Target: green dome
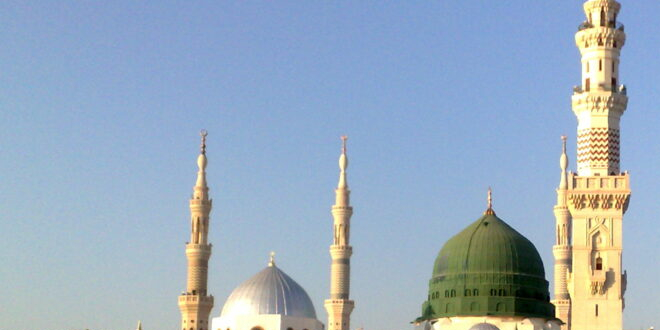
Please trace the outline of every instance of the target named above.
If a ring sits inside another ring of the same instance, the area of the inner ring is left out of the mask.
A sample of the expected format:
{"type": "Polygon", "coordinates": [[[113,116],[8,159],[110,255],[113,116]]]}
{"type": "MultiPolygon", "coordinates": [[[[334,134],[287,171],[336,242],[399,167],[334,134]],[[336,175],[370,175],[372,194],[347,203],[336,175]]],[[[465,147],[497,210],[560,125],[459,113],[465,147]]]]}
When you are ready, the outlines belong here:
{"type": "Polygon", "coordinates": [[[534,245],[526,238],[499,218],[489,209],[485,214],[447,242],[440,251],[434,264],[433,275],[430,281],[428,300],[424,303],[421,319],[433,319],[442,317],[491,315],[554,318],[554,306],[549,303],[548,283],[545,278],[544,266],[539,254],[534,245]]]}

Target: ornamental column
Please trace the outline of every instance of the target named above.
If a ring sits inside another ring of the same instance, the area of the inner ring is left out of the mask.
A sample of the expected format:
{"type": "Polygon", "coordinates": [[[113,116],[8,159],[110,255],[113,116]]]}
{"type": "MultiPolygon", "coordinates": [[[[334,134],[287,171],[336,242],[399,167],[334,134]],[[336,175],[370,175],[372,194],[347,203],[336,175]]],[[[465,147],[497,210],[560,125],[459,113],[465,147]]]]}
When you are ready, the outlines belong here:
{"type": "Polygon", "coordinates": [[[343,145],[342,149],[342,153],[339,159],[340,174],[338,186],[336,190],[336,201],[332,208],[332,214],[334,219],[333,242],[329,249],[332,260],[331,271],[330,299],[326,300],[324,305],[328,314],[327,330],[350,330],[350,315],[354,307],[354,301],[349,299],[350,283],[350,258],[352,254],[352,248],[349,243],[350,231],[350,221],[353,211],[352,206],[350,206],[350,191],[348,187],[347,180],[346,169],[348,165],[348,161],[346,153],[346,136],[342,136],[343,145]]]}
{"type": "Polygon", "coordinates": [[[187,273],[187,290],[179,296],[178,303],[182,315],[181,330],[210,330],[208,321],[210,312],[213,306],[213,296],[207,294],[208,263],[211,253],[212,245],[208,243],[209,216],[212,206],[212,201],[209,197],[205,169],[207,165],[206,150],[206,139],[207,133],[204,129],[201,133],[202,140],[200,154],[197,159],[198,169],[197,180],[193,190],[193,195],[190,201],[191,225],[190,241],[186,245],[186,254],[188,262],[187,273]]]}

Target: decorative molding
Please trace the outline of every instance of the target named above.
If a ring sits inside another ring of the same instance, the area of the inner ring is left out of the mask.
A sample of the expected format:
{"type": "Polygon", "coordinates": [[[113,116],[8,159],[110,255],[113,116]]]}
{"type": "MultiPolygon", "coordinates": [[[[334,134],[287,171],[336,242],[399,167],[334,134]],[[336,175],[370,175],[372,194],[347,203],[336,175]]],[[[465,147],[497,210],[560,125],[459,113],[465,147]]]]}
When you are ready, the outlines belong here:
{"type": "Polygon", "coordinates": [[[618,211],[623,209],[629,197],[629,193],[573,193],[569,195],[569,204],[576,210],[580,210],[589,208],[593,210],[599,209],[606,210],[614,209],[618,211]]]}
{"type": "Polygon", "coordinates": [[[627,107],[628,97],[622,93],[601,91],[607,93],[599,94],[595,93],[599,90],[595,90],[592,92],[587,92],[580,90],[572,95],[572,106],[573,110],[576,115],[583,111],[588,111],[595,114],[603,114],[607,112],[614,112],[622,115],[627,107]]]}

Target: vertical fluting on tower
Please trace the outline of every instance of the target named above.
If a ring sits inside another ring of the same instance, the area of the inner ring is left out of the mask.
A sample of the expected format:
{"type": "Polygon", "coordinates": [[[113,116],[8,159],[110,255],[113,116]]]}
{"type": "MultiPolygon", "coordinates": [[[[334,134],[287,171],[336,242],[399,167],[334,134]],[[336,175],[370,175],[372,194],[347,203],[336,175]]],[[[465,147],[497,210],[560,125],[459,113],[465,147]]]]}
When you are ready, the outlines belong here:
{"type": "Polygon", "coordinates": [[[205,170],[207,165],[206,150],[206,141],[207,131],[201,130],[201,147],[200,154],[197,159],[198,170],[196,183],[193,189],[192,197],[189,204],[191,217],[191,229],[190,240],[186,245],[186,254],[188,263],[187,270],[187,290],[179,296],[178,303],[182,317],[181,326],[182,330],[210,330],[208,320],[213,304],[213,296],[207,294],[208,264],[211,253],[212,245],[208,243],[209,216],[212,208],[212,201],[209,197],[205,170]]]}
{"type": "Polygon", "coordinates": [[[573,89],[572,108],[578,120],[578,158],[577,163],[578,175],[615,175],[620,173],[620,132],[619,121],[626,108],[628,100],[624,84],[620,86],[619,67],[620,50],[624,45],[626,38],[623,25],[616,21],[621,5],[613,0],[590,0],[583,5],[587,20],[580,25],[574,39],[581,53],[582,71],[582,85],[573,89]]]}
{"type": "Polygon", "coordinates": [[[342,152],[339,159],[340,174],[337,189],[335,190],[336,196],[335,204],[332,207],[332,215],[334,219],[333,232],[333,243],[329,249],[332,261],[331,268],[330,299],[326,300],[324,305],[328,314],[327,330],[350,330],[350,315],[354,307],[354,302],[349,299],[350,283],[350,258],[352,254],[352,248],[349,243],[350,233],[350,221],[353,211],[352,206],[350,206],[350,191],[348,187],[346,170],[348,166],[348,160],[346,152],[346,145],[347,137],[342,135],[342,152]]]}
{"type": "Polygon", "coordinates": [[[568,194],[568,174],[567,170],[568,164],[568,158],[566,152],[566,136],[562,136],[562,153],[560,157],[560,166],[561,170],[560,183],[557,192],[557,202],[554,208],[554,213],[556,220],[556,236],[555,243],[553,247],[554,263],[554,299],[552,302],[556,308],[556,316],[566,323],[562,327],[563,330],[568,330],[570,322],[570,297],[567,284],[567,279],[571,263],[571,245],[570,240],[571,224],[570,213],[567,202],[568,194]]]}

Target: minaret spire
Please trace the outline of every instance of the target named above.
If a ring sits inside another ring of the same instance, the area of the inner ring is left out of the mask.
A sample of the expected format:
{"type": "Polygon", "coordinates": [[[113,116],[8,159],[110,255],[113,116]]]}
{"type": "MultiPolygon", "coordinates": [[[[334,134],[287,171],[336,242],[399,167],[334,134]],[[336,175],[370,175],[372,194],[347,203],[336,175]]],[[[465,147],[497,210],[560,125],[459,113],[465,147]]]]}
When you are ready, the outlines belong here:
{"type": "Polygon", "coordinates": [[[188,260],[187,289],[179,298],[178,303],[182,317],[182,329],[199,330],[209,330],[208,318],[214,302],[213,296],[207,294],[208,266],[212,245],[208,243],[209,216],[212,208],[212,202],[209,198],[206,177],[207,158],[206,153],[206,142],[207,130],[200,131],[201,138],[200,153],[197,158],[198,171],[197,178],[193,191],[192,198],[189,203],[191,216],[191,229],[190,240],[186,245],[186,255],[188,260]]]}
{"type": "Polygon", "coordinates": [[[197,159],[198,171],[196,183],[193,189],[193,199],[208,200],[208,188],[206,180],[206,168],[207,164],[206,149],[206,137],[208,134],[206,130],[200,130],[201,141],[200,148],[200,153],[197,159]]]}
{"type": "Polygon", "coordinates": [[[331,272],[330,299],[326,300],[324,305],[328,314],[327,330],[350,330],[350,315],[354,307],[354,302],[349,299],[350,283],[350,258],[352,254],[352,248],[349,243],[350,233],[350,222],[353,210],[350,204],[350,191],[348,187],[346,170],[348,166],[348,162],[346,142],[348,138],[342,135],[342,152],[339,158],[339,164],[340,172],[338,185],[335,191],[336,196],[335,203],[332,207],[332,213],[334,220],[334,227],[333,243],[330,247],[330,254],[332,259],[331,272]]]}

